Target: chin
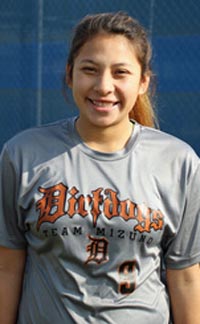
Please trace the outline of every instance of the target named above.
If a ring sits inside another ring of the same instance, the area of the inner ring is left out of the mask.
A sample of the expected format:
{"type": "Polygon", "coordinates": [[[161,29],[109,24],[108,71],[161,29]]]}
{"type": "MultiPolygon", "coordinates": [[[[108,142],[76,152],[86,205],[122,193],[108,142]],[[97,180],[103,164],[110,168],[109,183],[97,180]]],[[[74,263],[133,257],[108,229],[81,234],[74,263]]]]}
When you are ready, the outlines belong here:
{"type": "Polygon", "coordinates": [[[98,118],[92,118],[90,121],[90,123],[94,125],[94,126],[103,127],[107,127],[112,125],[115,124],[116,120],[115,122],[115,119],[106,118],[102,117],[100,118],[96,117],[98,118]]]}

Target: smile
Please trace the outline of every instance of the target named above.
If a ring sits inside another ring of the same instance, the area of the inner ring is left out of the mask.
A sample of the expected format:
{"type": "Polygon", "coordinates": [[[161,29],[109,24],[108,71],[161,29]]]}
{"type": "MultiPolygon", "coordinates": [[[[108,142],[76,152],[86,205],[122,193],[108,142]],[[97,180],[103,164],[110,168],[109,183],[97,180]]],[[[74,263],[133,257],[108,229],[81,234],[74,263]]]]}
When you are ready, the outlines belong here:
{"type": "Polygon", "coordinates": [[[110,109],[114,107],[118,104],[120,103],[117,101],[107,101],[97,100],[93,100],[89,98],[89,101],[95,106],[99,108],[108,108],[110,109]]]}

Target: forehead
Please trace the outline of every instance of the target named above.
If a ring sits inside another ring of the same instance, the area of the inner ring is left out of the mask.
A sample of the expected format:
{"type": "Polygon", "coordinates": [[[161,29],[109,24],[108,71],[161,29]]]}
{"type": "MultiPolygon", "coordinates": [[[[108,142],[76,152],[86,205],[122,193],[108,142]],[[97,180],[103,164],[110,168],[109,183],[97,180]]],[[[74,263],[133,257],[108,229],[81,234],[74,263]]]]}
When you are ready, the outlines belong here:
{"type": "Polygon", "coordinates": [[[133,43],[128,38],[123,35],[107,34],[99,34],[94,36],[87,41],[85,43],[80,49],[75,61],[81,61],[90,59],[94,61],[103,60],[121,60],[125,62],[137,61],[136,51],[133,43]]]}

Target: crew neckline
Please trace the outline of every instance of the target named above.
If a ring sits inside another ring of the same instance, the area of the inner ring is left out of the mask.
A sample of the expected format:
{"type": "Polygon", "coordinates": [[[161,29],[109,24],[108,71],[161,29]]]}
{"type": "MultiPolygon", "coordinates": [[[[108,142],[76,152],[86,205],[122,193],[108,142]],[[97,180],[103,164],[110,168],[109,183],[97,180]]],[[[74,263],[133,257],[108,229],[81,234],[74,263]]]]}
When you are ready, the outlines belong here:
{"type": "Polygon", "coordinates": [[[135,120],[131,120],[131,121],[134,125],[131,136],[128,141],[126,145],[123,149],[113,152],[102,152],[95,150],[91,148],[86,144],[83,141],[77,131],[75,125],[75,123],[78,117],[77,116],[72,119],[71,126],[71,133],[73,133],[73,139],[76,145],[78,145],[80,150],[85,154],[89,156],[94,159],[101,160],[116,160],[125,158],[136,144],[137,142],[140,131],[140,127],[141,127],[135,120]]]}

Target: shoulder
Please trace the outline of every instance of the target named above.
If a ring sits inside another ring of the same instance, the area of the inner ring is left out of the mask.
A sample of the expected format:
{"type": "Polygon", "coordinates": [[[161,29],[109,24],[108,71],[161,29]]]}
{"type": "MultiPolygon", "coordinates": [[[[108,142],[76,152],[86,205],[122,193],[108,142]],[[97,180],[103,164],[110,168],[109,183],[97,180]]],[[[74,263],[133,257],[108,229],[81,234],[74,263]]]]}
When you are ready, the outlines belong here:
{"type": "Polygon", "coordinates": [[[44,137],[45,141],[47,139],[46,137],[48,136],[53,137],[57,135],[63,131],[64,129],[68,130],[68,128],[72,123],[74,118],[70,118],[65,120],[60,120],[52,123],[46,124],[39,126],[33,127],[20,132],[10,139],[7,143],[10,146],[18,144],[23,145],[30,144],[32,141],[35,142],[35,139],[41,138],[42,140],[44,137]]]}
{"type": "Polygon", "coordinates": [[[2,153],[6,151],[9,156],[11,160],[20,161],[27,159],[30,161],[36,157],[41,158],[42,156],[46,159],[50,159],[57,155],[62,154],[63,151],[66,150],[66,146],[70,139],[73,131],[74,118],[69,118],[69,119],[58,121],[53,123],[31,128],[23,131],[19,133],[5,143],[2,153]]]}
{"type": "MultiPolygon", "coordinates": [[[[6,144],[10,151],[17,147],[19,149],[20,147],[24,149],[25,148],[33,148],[32,144],[38,146],[42,145],[46,145],[52,141],[61,138],[62,134],[63,134],[67,135],[71,130],[73,123],[74,118],[69,118],[69,119],[57,121],[52,123],[42,125],[27,129],[17,134],[9,140],[8,140],[6,144]]],[[[53,142],[50,143],[53,144],[53,142]]]]}
{"type": "Polygon", "coordinates": [[[157,129],[146,127],[141,126],[140,139],[143,145],[149,146],[147,147],[152,150],[152,152],[160,154],[163,153],[164,155],[173,156],[181,155],[185,156],[189,155],[193,156],[198,159],[198,157],[196,153],[192,147],[189,144],[182,140],[170,134],[157,129]]]}
{"type": "Polygon", "coordinates": [[[175,172],[179,173],[181,171],[188,173],[193,173],[200,163],[200,159],[194,150],[189,144],[182,140],[172,135],[157,129],[140,126],[139,125],[140,129],[138,143],[137,147],[142,160],[146,159],[146,164],[151,163],[155,168],[159,169],[163,172],[166,172],[163,170],[171,170],[172,174],[175,172]]]}

